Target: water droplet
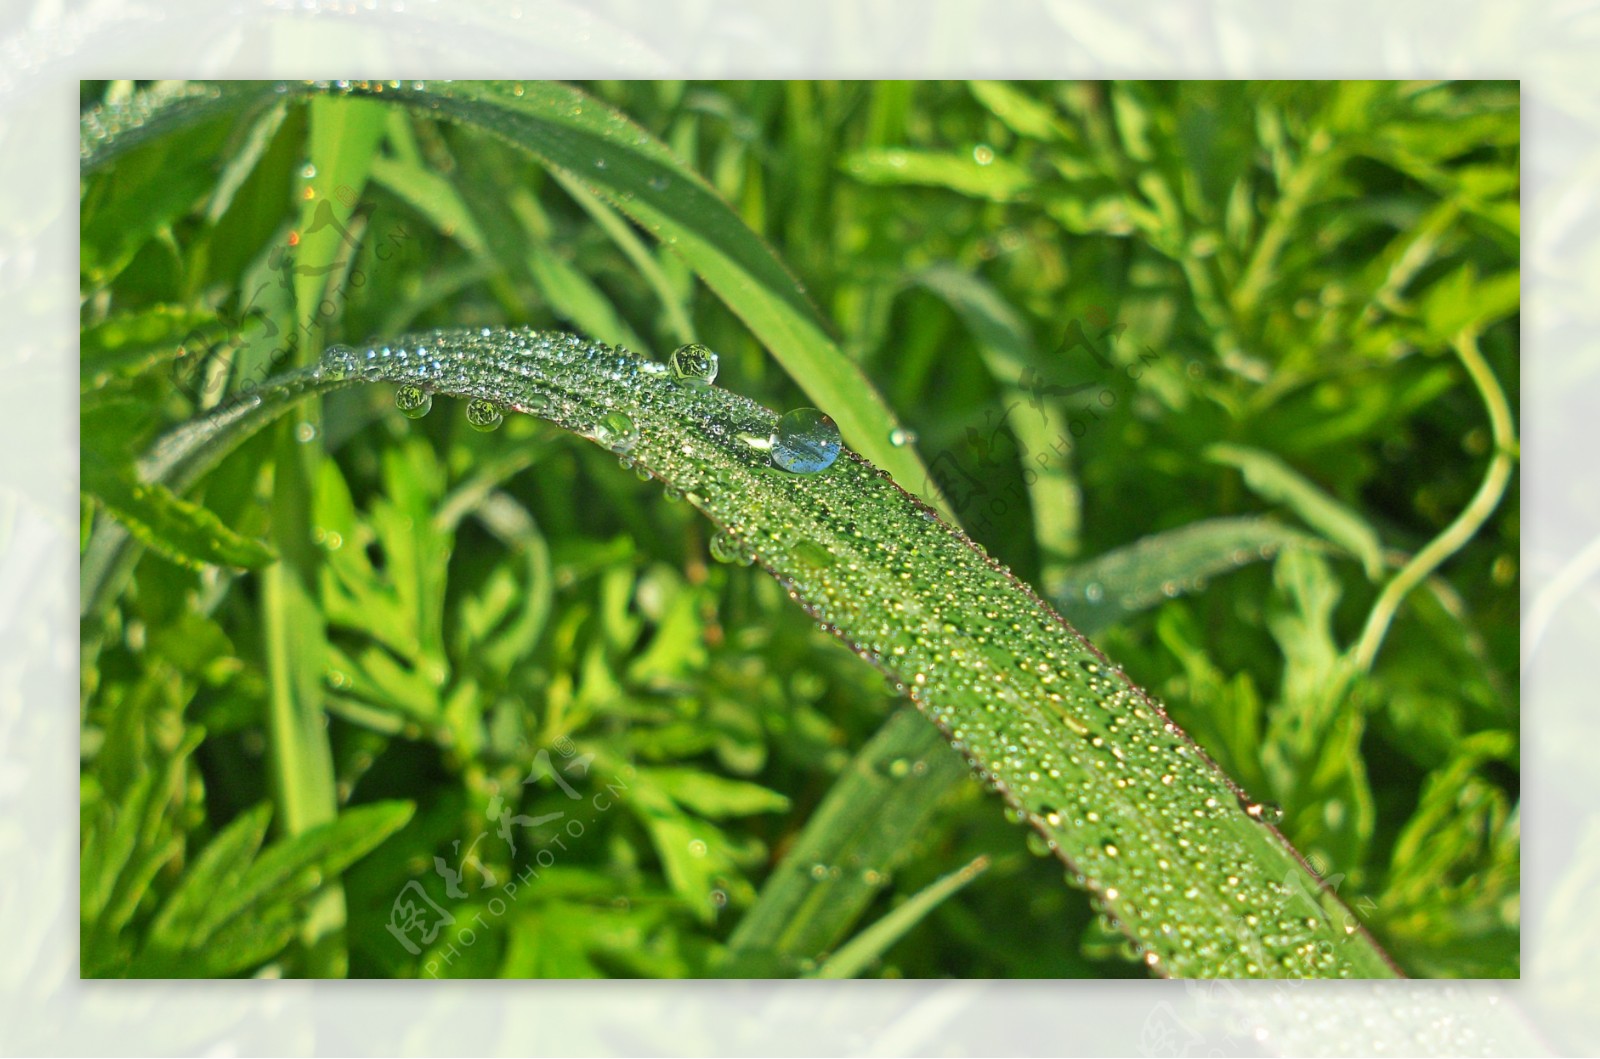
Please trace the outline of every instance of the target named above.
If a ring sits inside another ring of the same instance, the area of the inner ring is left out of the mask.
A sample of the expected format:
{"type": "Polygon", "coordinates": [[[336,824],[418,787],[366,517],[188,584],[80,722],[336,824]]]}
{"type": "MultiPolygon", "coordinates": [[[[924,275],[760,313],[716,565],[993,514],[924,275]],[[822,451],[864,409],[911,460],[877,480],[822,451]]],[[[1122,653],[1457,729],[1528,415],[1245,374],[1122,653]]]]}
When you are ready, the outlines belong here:
{"type": "Polygon", "coordinates": [[[710,553],[715,560],[725,563],[740,563],[747,566],[749,561],[745,556],[743,549],[736,535],[726,530],[720,530],[711,537],[708,545],[710,553]]]}
{"type": "Polygon", "coordinates": [[[824,470],[833,464],[841,449],[841,439],[837,426],[831,418],[814,408],[799,408],[786,413],[780,420],[771,440],[772,463],[785,470],[796,473],[815,473],[824,470]]]}
{"type": "Polygon", "coordinates": [[[889,433],[889,442],[896,447],[904,447],[915,443],[918,439],[916,432],[902,427],[897,427],[889,433]]]}
{"type": "Polygon", "coordinates": [[[317,431],[315,426],[308,421],[302,421],[296,426],[295,433],[296,440],[302,444],[307,444],[314,440],[317,436],[317,431]]]}
{"type": "Polygon", "coordinates": [[[691,854],[696,857],[702,857],[706,855],[707,851],[707,846],[705,842],[696,838],[688,844],[688,849],[691,854]]]}
{"type": "Polygon", "coordinates": [[[1284,817],[1284,812],[1280,805],[1269,802],[1250,802],[1245,805],[1246,814],[1256,820],[1273,825],[1281,823],[1284,817]]]}
{"type": "Polygon", "coordinates": [[[605,414],[596,422],[594,430],[596,441],[615,452],[624,453],[630,450],[639,440],[639,432],[634,422],[625,412],[613,411],[605,414]]]}
{"type": "Polygon", "coordinates": [[[355,354],[347,345],[333,345],[324,350],[321,360],[324,377],[334,380],[342,380],[355,377],[359,371],[359,362],[355,354]]]}
{"type": "Polygon", "coordinates": [[[715,381],[718,371],[718,355],[704,345],[693,343],[681,346],[671,354],[669,365],[674,380],[681,384],[696,386],[709,386],[715,381]]]}
{"type": "Polygon", "coordinates": [[[503,421],[503,414],[495,404],[485,399],[473,398],[467,403],[466,414],[467,423],[475,429],[486,432],[496,430],[503,421]]]}
{"type": "Polygon", "coordinates": [[[412,419],[418,419],[428,414],[432,406],[432,395],[417,385],[408,383],[399,387],[395,396],[396,407],[405,416],[412,419]]]}
{"type": "Polygon", "coordinates": [[[973,153],[974,161],[980,166],[986,166],[992,164],[995,159],[995,153],[993,149],[987,145],[980,144],[974,147],[973,153]]]}

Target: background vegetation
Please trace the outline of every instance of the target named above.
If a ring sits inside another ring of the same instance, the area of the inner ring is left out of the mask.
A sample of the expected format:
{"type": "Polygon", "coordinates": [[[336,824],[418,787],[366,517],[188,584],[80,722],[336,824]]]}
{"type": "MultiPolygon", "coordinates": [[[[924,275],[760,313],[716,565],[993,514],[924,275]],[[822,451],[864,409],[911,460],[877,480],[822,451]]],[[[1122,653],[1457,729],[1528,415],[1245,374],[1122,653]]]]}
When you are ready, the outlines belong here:
{"type": "MultiPolygon", "coordinates": [[[[1512,84],[603,84],[584,86],[673,148],[787,261],[890,405],[966,530],[1084,627],[1248,790],[1283,806],[1283,829],[1412,975],[1516,975],[1518,966],[1517,504],[1514,488],[1441,570],[1409,593],[1382,639],[1363,635],[1384,583],[1472,504],[1498,447],[1486,403],[1517,399],[1518,99],[1512,84]],[[1344,695],[1337,659],[1371,656],[1344,695]],[[1493,375],[1472,378],[1462,336],[1493,375]]],[[[481,434],[449,403],[414,422],[363,388],[255,438],[207,479],[200,500],[240,537],[222,566],[185,563],[188,509],[143,530],[153,544],[113,608],[84,620],[83,974],[648,975],[811,972],[850,950],[849,972],[891,976],[1143,975],[1095,912],[974,781],[933,782],[946,758],[891,760],[940,795],[887,839],[887,861],[842,858],[805,869],[861,874],[865,908],[842,917],[804,906],[781,963],[743,963],[728,948],[788,850],[900,701],[872,670],[823,634],[759,571],[708,561],[705,524],[600,450],[521,417],[481,434]],[[398,898],[452,924],[412,947],[391,932],[398,898]],[[492,903],[521,874],[516,901],[492,903]],[[289,530],[307,512],[314,540],[289,530]]],[[[490,137],[373,100],[332,98],[206,123],[138,149],[84,182],[82,225],[85,538],[106,509],[147,511],[115,469],[160,430],[334,344],[434,326],[522,324],[571,329],[659,357],[692,338],[721,353],[722,383],[775,408],[809,403],[726,303],[705,290],[682,262],[591,193],[490,137]]],[[[129,92],[129,84],[85,84],[84,106],[129,92]]]]}

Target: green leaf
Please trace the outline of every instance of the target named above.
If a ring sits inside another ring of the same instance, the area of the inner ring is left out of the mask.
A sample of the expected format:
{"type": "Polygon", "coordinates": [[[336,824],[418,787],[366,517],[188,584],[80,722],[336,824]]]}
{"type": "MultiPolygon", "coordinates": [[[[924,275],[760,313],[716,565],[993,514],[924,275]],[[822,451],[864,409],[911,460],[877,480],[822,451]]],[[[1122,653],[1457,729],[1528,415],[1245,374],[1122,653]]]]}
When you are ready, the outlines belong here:
{"type": "Polygon", "coordinates": [[[1428,333],[1441,345],[1449,342],[1464,329],[1480,330],[1520,310],[1520,272],[1514,269],[1480,280],[1474,263],[1469,261],[1429,286],[1420,298],[1419,308],[1428,333]]]}
{"type": "Polygon", "coordinates": [[[83,488],[129,529],[141,542],[177,562],[197,569],[208,564],[250,569],[265,566],[275,560],[275,552],[264,543],[244,537],[224,524],[217,515],[199,504],[181,499],[163,485],[138,481],[131,469],[111,467],[85,452],[82,468],[83,488]]]}
{"type": "Polygon", "coordinates": [[[486,83],[356,82],[317,86],[232,82],[224,87],[205,86],[157,98],[138,97],[134,104],[94,108],[83,119],[82,154],[85,171],[93,171],[157,130],[178,127],[214,113],[219,107],[267,104],[286,90],[369,97],[411,105],[428,114],[483,129],[580,181],[671,247],[745,323],[818,406],[828,410],[848,442],[903,481],[916,487],[927,479],[916,452],[889,441],[899,424],[858,366],[841,352],[803,289],[764,242],[723,202],[698,174],[621,113],[569,86],[547,82],[486,83]]]}
{"type": "Polygon", "coordinates": [[[415,812],[411,802],[389,801],[347,809],[335,819],[294,836],[281,839],[256,856],[269,812],[264,804],[239,818],[212,841],[184,882],[158,913],[147,945],[129,973],[137,977],[219,977],[249,970],[281,951],[303,925],[305,904],[334,884],[340,874],[405,825],[415,812]]]}
{"type": "Polygon", "coordinates": [[[755,784],[729,779],[689,768],[652,768],[647,770],[651,779],[675,802],[696,814],[715,819],[785,811],[791,805],[788,797],[755,784]]]}
{"type": "Polygon", "coordinates": [[[893,872],[913,853],[918,837],[944,797],[970,775],[959,756],[947,752],[937,728],[909,706],[896,712],[855,756],[807,822],[800,835],[731,936],[726,962],[718,971],[732,977],[761,977],[791,973],[836,947],[889,881],[893,872]]]}
{"type": "Polygon", "coordinates": [[[228,325],[209,310],[173,305],[158,305],[115,315],[83,330],[80,339],[80,376],[85,390],[103,386],[112,374],[131,374],[146,370],[162,361],[186,355],[197,355],[206,347],[224,337],[229,331],[228,325]]]}
{"type": "Polygon", "coordinates": [[[1059,404],[1032,398],[1023,381],[1038,362],[1034,338],[1023,319],[1001,299],[987,282],[952,266],[941,265],[922,270],[913,278],[952,307],[971,333],[992,376],[1005,394],[1008,408],[1018,410],[1004,420],[1016,436],[1045,576],[1052,576],[1064,561],[1078,551],[1081,520],[1081,495],[1064,450],[1070,423],[1059,404]],[[1023,401],[1032,399],[1034,408],[1021,408],[1023,401]]]}
{"type": "Polygon", "coordinates": [[[1282,649],[1284,668],[1279,701],[1269,708],[1267,730],[1261,755],[1265,771],[1288,816],[1285,828],[1307,852],[1315,851],[1350,874],[1361,864],[1375,823],[1372,796],[1359,748],[1365,725],[1355,668],[1333,638],[1332,621],[1341,586],[1321,556],[1293,547],[1279,557],[1274,568],[1274,598],[1267,625],[1282,649]]]}
{"type": "Polygon", "coordinates": [[[1004,81],[970,81],[968,86],[975,99],[1018,135],[1041,140],[1061,138],[1063,128],[1052,108],[1004,81]]]}
{"type": "MultiPolygon", "coordinates": [[[[819,621],[893,674],[978,768],[993,777],[1009,805],[1098,893],[1155,971],[1173,975],[1390,975],[1394,971],[1367,935],[1338,928],[1345,912],[1276,833],[1251,816],[1237,791],[1150,699],[993,560],[864,460],[848,450],[820,473],[797,474],[775,468],[764,445],[777,428],[777,414],[721,388],[679,387],[659,365],[570,336],[490,329],[418,335],[356,353],[360,381],[418,384],[512,409],[535,410],[562,427],[593,438],[600,418],[625,409],[638,436],[628,456],[682,494],[720,528],[727,549],[750,556],[780,580],[819,621]],[[1324,912],[1290,940],[1258,934],[1241,915],[1280,916],[1285,879],[1324,912]],[[1192,884],[1158,908],[1145,902],[1143,880],[1177,871],[1192,884]]],[[[725,842],[714,828],[685,819],[660,787],[641,782],[630,802],[649,824],[669,877],[689,901],[708,878],[691,846],[725,842]]],[[[312,386],[328,389],[357,380],[337,356],[328,375],[312,386]]],[[[306,377],[291,374],[284,385],[301,389],[306,377]]],[[[185,437],[206,437],[208,431],[189,426],[185,437]]]]}
{"type": "Polygon", "coordinates": [[[1383,569],[1382,548],[1376,533],[1360,515],[1334,498],[1272,454],[1262,450],[1220,442],[1205,450],[1207,457],[1217,463],[1238,468],[1250,488],[1264,499],[1283,504],[1329,541],[1341,547],[1360,560],[1367,576],[1375,581],[1383,569]]]}
{"type": "Polygon", "coordinates": [[[906,933],[941,903],[979,876],[990,865],[988,856],[980,856],[961,869],[938,880],[901,904],[838,950],[815,974],[818,979],[847,979],[856,977],[874,960],[878,958],[906,933]]]}
{"type": "Polygon", "coordinates": [[[1069,622],[1089,636],[1170,598],[1202,590],[1210,579],[1273,556],[1285,547],[1316,545],[1315,539],[1263,517],[1215,518],[1151,535],[1063,571],[1060,576],[1048,582],[1048,595],[1069,622]]]}
{"type": "Polygon", "coordinates": [[[998,202],[1009,202],[1026,196],[1033,189],[1034,179],[1025,167],[996,155],[992,148],[980,145],[969,155],[956,155],[901,148],[875,148],[859,151],[845,158],[841,166],[850,175],[866,184],[891,186],[918,185],[949,189],[966,196],[998,202]]]}

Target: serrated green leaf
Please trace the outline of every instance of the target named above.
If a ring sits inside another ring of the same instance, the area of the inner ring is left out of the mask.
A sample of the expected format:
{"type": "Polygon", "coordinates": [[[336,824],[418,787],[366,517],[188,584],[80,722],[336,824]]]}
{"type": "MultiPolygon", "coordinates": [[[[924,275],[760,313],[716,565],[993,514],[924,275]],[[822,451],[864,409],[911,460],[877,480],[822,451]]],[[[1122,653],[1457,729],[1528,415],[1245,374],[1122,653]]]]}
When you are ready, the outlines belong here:
{"type": "Polygon", "coordinates": [[[715,819],[785,811],[791,805],[788,797],[755,784],[726,778],[689,768],[652,768],[647,770],[651,780],[675,802],[698,815],[715,819]]]}
{"type": "Polygon", "coordinates": [[[139,482],[131,469],[112,468],[86,452],[82,466],[83,490],[100,502],[142,542],[172,560],[197,569],[207,564],[249,569],[260,568],[274,561],[276,553],[262,542],[244,537],[225,525],[215,513],[196,503],[182,499],[160,483],[139,482]]]}
{"type": "Polygon", "coordinates": [[[80,338],[80,377],[84,390],[102,386],[112,374],[142,371],[167,359],[173,359],[187,354],[198,355],[202,349],[228,334],[229,326],[209,310],[171,305],[159,305],[115,315],[82,331],[80,338]]]}

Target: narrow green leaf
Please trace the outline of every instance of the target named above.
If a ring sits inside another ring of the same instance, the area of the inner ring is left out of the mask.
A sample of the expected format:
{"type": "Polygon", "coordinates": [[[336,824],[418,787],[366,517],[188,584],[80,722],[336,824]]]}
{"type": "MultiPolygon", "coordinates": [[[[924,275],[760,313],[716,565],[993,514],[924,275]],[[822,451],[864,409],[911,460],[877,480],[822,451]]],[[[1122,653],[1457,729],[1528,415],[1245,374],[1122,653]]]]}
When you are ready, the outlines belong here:
{"type": "Polygon", "coordinates": [[[198,353],[227,334],[229,327],[209,310],[170,305],[158,305],[115,315],[83,330],[80,339],[80,379],[85,390],[102,386],[112,374],[129,374],[145,370],[165,360],[198,353]]]}
{"type": "Polygon", "coordinates": [[[986,871],[990,863],[987,856],[980,856],[961,869],[940,879],[900,905],[842,947],[818,970],[816,977],[826,979],[847,979],[856,977],[874,960],[878,958],[937,906],[986,871]]]}
{"type": "Polygon", "coordinates": [[[223,900],[242,879],[265,839],[272,806],[263,802],[240,816],[214,837],[184,874],[182,884],[167,899],[151,924],[146,940],[148,950],[176,955],[205,941],[202,930],[212,906],[223,900]]]}
{"type": "Polygon", "coordinates": [[[1264,499],[1285,505],[1326,539],[1344,549],[1360,560],[1368,577],[1375,580],[1383,570],[1382,548],[1376,533],[1361,516],[1331,496],[1270,452],[1239,445],[1220,443],[1207,448],[1206,456],[1214,462],[1238,468],[1250,488],[1264,499]]]}
{"type": "Polygon", "coordinates": [[[788,810],[790,802],[786,796],[749,782],[734,780],[690,768],[664,768],[648,768],[649,777],[674,801],[698,815],[716,819],[788,810]]]}
{"type": "Polygon", "coordinates": [[[1315,538],[1270,520],[1256,517],[1210,519],[1151,535],[1070,568],[1047,584],[1047,594],[1068,621],[1089,636],[1170,598],[1201,590],[1208,580],[1251,563],[1271,558],[1286,546],[1315,546],[1315,538]]]}
{"type": "Polygon", "coordinates": [[[1051,108],[1034,97],[1026,94],[1004,81],[980,81],[969,81],[968,86],[975,99],[1018,135],[1041,140],[1062,138],[1062,126],[1051,108]]]}
{"type": "Polygon", "coordinates": [[[969,197],[1007,203],[1025,196],[1033,187],[1034,179],[1027,169],[996,154],[992,148],[979,144],[970,155],[956,155],[894,147],[866,149],[848,156],[841,165],[848,174],[864,183],[889,186],[916,185],[945,188],[969,197]]]}
{"type": "MultiPolygon", "coordinates": [[[[1095,891],[1156,972],[1169,975],[1386,977],[1396,973],[1377,947],[1274,829],[1251,814],[1241,791],[1214,767],[1151,699],[1009,573],[858,455],[847,451],[821,473],[794,473],[774,467],[767,443],[779,426],[776,414],[721,388],[680,387],[661,366],[575,337],[526,331],[466,330],[411,337],[382,346],[331,359],[321,389],[361,381],[418,384],[515,410],[535,411],[565,428],[593,439],[604,416],[627,415],[630,458],[676,488],[720,528],[722,551],[749,556],[778,578],[820,623],[891,674],[971,761],[994,781],[1008,804],[1095,891]],[[1309,912],[1290,935],[1262,932],[1255,923],[1278,922],[1296,903],[1309,912]],[[1174,896],[1151,890],[1152,878],[1184,882],[1174,896]]],[[[649,812],[663,856],[678,856],[677,843],[706,839],[683,821],[673,824],[664,792],[649,812]]],[[[693,864],[682,857],[667,870],[691,885],[693,864]]],[[[635,810],[646,811],[641,783],[635,810]]]]}
{"type": "Polygon", "coordinates": [[[730,938],[727,962],[718,970],[728,975],[758,977],[793,973],[826,952],[834,951],[863,912],[890,882],[892,874],[916,847],[918,836],[944,797],[970,775],[959,756],[948,752],[937,728],[912,707],[897,711],[858,753],[831,788],[730,938]]]}
{"type": "Polygon", "coordinates": [[[1069,422],[1060,405],[1055,400],[1046,401],[1032,395],[1024,383],[1039,361],[1033,335],[1021,317],[983,280],[947,264],[923,269],[914,279],[943,300],[957,313],[977,344],[986,366],[1004,394],[1007,412],[1003,423],[1015,434],[1045,578],[1049,578],[1079,550],[1081,525],[1081,491],[1068,463],[1069,422]]]}
{"type": "Polygon", "coordinates": [[[85,170],[92,171],[118,155],[126,144],[147,139],[157,130],[204,118],[220,107],[267,103],[286,90],[367,96],[405,103],[431,115],[481,128],[578,179],[671,247],[737,313],[819,407],[827,407],[849,443],[912,488],[920,488],[928,476],[914,450],[889,441],[899,424],[858,366],[837,347],[818,311],[772,251],[691,168],[623,115],[572,87],[545,82],[491,83],[345,82],[339,87],[236,82],[224,89],[207,86],[159,99],[140,98],[136,105],[96,108],[83,119],[82,151],[85,170]]]}

